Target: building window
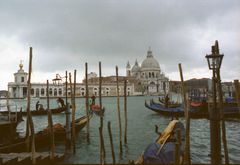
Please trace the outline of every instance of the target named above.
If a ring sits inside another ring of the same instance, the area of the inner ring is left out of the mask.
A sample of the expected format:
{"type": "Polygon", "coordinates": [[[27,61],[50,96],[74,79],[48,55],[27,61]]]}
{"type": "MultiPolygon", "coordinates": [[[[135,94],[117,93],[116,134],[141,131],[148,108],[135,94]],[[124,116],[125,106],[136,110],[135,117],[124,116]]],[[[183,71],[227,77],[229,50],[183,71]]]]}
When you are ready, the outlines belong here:
{"type": "Polygon", "coordinates": [[[57,96],[57,90],[58,89],[54,88],[54,96],[57,96]]]}
{"type": "Polygon", "coordinates": [[[39,97],[39,88],[37,88],[36,91],[36,97],[39,97]]]}
{"type": "Polygon", "coordinates": [[[21,77],[21,82],[24,82],[24,77],[21,77]]]}
{"type": "Polygon", "coordinates": [[[58,93],[59,91],[59,95],[62,95],[62,89],[60,87],[58,93]]]}
{"type": "Polygon", "coordinates": [[[32,87],[31,92],[32,97],[34,94],[34,89],[32,87]]]}
{"type": "Polygon", "coordinates": [[[46,93],[45,92],[44,88],[41,88],[41,94],[42,96],[46,93]]]}
{"type": "Polygon", "coordinates": [[[49,96],[52,96],[52,92],[53,92],[51,87],[49,90],[49,96]]]}

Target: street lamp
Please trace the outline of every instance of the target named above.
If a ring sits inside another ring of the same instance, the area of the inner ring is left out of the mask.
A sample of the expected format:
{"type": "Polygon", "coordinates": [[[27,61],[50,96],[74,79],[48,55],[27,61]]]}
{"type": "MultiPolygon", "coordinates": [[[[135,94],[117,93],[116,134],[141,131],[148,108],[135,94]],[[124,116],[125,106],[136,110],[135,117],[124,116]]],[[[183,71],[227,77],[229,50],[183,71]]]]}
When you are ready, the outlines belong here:
{"type": "Polygon", "coordinates": [[[53,85],[57,85],[58,86],[62,84],[62,79],[66,77],[62,77],[58,74],[56,74],[56,76],[53,80],[52,78],[53,84],[53,85]]]}
{"type": "Polygon", "coordinates": [[[218,40],[217,42],[216,40],[215,45],[212,46],[212,54],[208,55],[205,56],[207,60],[209,69],[213,71],[212,84],[213,100],[213,104],[212,108],[209,109],[210,128],[210,132],[211,152],[211,163],[214,164],[221,164],[221,143],[220,120],[220,114],[219,109],[217,109],[216,89],[218,79],[217,81],[218,75],[220,71],[222,60],[224,55],[220,54],[219,55],[218,40]]]}
{"type": "Polygon", "coordinates": [[[222,60],[224,55],[220,54],[217,52],[216,53],[215,46],[212,46],[212,54],[204,56],[206,57],[208,62],[208,66],[210,70],[216,70],[221,68],[222,60]]]}

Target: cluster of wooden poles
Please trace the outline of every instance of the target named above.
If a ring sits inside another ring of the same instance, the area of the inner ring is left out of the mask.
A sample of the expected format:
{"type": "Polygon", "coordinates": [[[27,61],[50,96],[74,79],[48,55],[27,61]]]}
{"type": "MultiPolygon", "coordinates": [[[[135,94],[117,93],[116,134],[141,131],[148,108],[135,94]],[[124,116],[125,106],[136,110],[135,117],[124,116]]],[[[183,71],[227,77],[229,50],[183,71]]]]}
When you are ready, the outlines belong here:
{"type": "MultiPolygon", "coordinates": [[[[68,76],[67,70],[65,75],[66,81],[66,139],[66,149],[71,149],[75,155],[76,150],[75,143],[76,139],[75,126],[75,122],[76,104],[75,100],[76,90],[76,70],[74,70],[74,81],[72,84],[72,76],[70,72],[68,76]],[[68,90],[68,77],[69,77],[72,111],[72,128],[70,131],[70,107],[68,103],[67,88],[68,90]]],[[[27,140],[26,141],[26,145],[29,150],[30,146],[31,141],[32,164],[36,164],[35,154],[36,152],[35,146],[34,125],[31,114],[30,110],[30,106],[31,100],[30,101],[31,82],[32,60],[32,47],[30,47],[29,60],[29,69],[28,73],[29,73],[27,85],[27,112],[26,133],[27,140]]],[[[54,159],[55,147],[53,128],[52,114],[49,105],[49,83],[47,79],[47,99],[48,121],[48,125],[50,136],[50,159],[52,160],[54,159]]],[[[88,65],[89,64],[85,63],[85,85],[86,90],[85,103],[85,107],[87,118],[87,135],[86,133],[87,138],[87,142],[90,143],[89,123],[89,102],[88,79],[88,65]]],[[[119,144],[120,154],[122,154],[122,131],[120,109],[120,104],[118,72],[118,68],[116,65],[116,69],[117,103],[117,112],[119,123],[119,144]]],[[[105,163],[105,157],[106,157],[104,144],[103,131],[103,116],[100,116],[100,125],[99,129],[100,141],[100,164],[105,163]]],[[[125,120],[124,139],[124,143],[127,144],[127,91],[126,89],[127,85],[127,81],[125,78],[124,83],[124,114],[125,120]]],[[[102,110],[102,79],[101,62],[99,62],[99,101],[100,107],[102,110]]],[[[111,130],[111,123],[112,122],[108,121],[108,130],[110,141],[111,149],[113,164],[116,163],[114,150],[113,141],[111,130]]]]}
{"type": "MultiPolygon", "coordinates": [[[[190,104],[189,99],[188,101],[188,96],[185,89],[183,77],[181,64],[179,62],[179,69],[181,81],[182,95],[182,97],[184,101],[184,109],[185,123],[186,129],[185,136],[185,144],[184,159],[184,163],[187,164],[191,164],[190,143],[190,120],[188,112],[189,112],[190,104]]],[[[219,99],[219,103],[218,108],[220,112],[221,126],[222,137],[222,141],[224,152],[225,164],[229,164],[229,159],[227,143],[226,132],[225,124],[225,120],[223,116],[223,100],[221,99],[219,99]]],[[[219,98],[223,98],[222,91],[221,81],[220,74],[220,70],[218,70],[216,74],[217,74],[217,78],[212,80],[215,81],[216,81],[216,92],[218,95],[217,97],[219,98]]],[[[238,106],[239,107],[240,107],[240,91],[239,80],[234,80],[234,84],[236,91],[236,98],[238,106]]],[[[175,164],[179,164],[180,157],[179,152],[179,145],[180,140],[177,140],[176,146],[175,149],[175,164]]],[[[179,131],[178,133],[177,131],[177,137],[181,136],[179,131]]],[[[217,108],[217,105],[213,106],[215,107],[210,107],[213,108],[217,108]]],[[[239,108],[239,113],[240,113],[240,109],[239,108]]],[[[221,152],[221,151],[222,150],[218,151],[221,152]]],[[[220,162],[222,161],[220,160],[219,160],[220,162]]]]}
{"type": "MultiPolygon", "coordinates": [[[[122,129],[120,107],[120,103],[119,86],[118,67],[117,65],[116,68],[116,72],[117,98],[117,113],[118,117],[119,133],[119,152],[121,156],[122,154],[122,129]]],[[[100,119],[99,136],[100,134],[100,164],[105,164],[106,162],[106,153],[104,144],[103,131],[103,116],[101,116],[100,119]]],[[[125,119],[124,138],[124,144],[127,144],[127,89],[127,81],[125,78],[124,83],[124,115],[125,119]]],[[[114,164],[116,163],[113,142],[111,127],[111,123],[112,122],[108,121],[108,130],[110,142],[112,157],[112,163],[114,164]]],[[[102,84],[101,62],[100,63],[99,61],[99,95],[100,109],[102,106],[102,98],[101,94],[102,84]]],[[[87,64],[86,62],[86,70],[87,71],[87,64]]],[[[88,75],[86,71],[86,76],[88,75]]],[[[87,76],[85,80],[87,81],[87,76]]],[[[87,85],[88,83],[86,82],[86,84],[87,85]]]]}
{"type": "MultiPolygon", "coordinates": [[[[70,122],[68,117],[66,117],[66,124],[67,128],[66,133],[67,143],[71,144],[74,154],[76,152],[75,141],[76,141],[75,134],[75,117],[76,105],[75,101],[76,85],[76,70],[74,70],[74,83],[72,83],[71,73],[69,73],[69,78],[71,93],[72,117],[72,135],[69,139],[70,131],[70,122]]],[[[183,77],[181,64],[178,64],[179,68],[182,87],[182,96],[184,100],[185,113],[186,131],[184,162],[187,164],[191,164],[190,151],[190,119],[188,114],[189,108],[188,96],[185,90],[183,77]]],[[[35,153],[35,147],[34,126],[32,118],[30,111],[30,92],[27,92],[27,114],[26,137],[28,137],[26,141],[27,145],[28,149],[31,140],[32,162],[34,164],[36,164],[35,153]]],[[[53,128],[53,124],[51,111],[49,109],[49,83],[47,79],[47,98],[48,120],[48,125],[50,129],[50,136],[51,152],[50,159],[54,159],[54,154],[55,150],[53,128]]],[[[117,99],[117,111],[119,126],[119,146],[120,154],[122,154],[122,130],[120,110],[119,86],[118,73],[118,68],[116,65],[117,99]]],[[[88,65],[89,64],[85,63],[85,70],[86,100],[85,104],[86,110],[86,114],[88,118],[87,127],[87,141],[90,142],[89,127],[89,102],[88,79],[88,65]]],[[[100,163],[106,163],[105,160],[106,156],[105,151],[103,133],[103,116],[101,116],[100,119],[99,136],[100,134],[100,163]]],[[[125,120],[124,139],[124,143],[127,144],[127,93],[126,91],[127,81],[125,78],[124,83],[124,114],[125,120]]],[[[227,145],[225,125],[224,119],[222,116],[222,138],[224,149],[225,164],[229,164],[229,161],[227,145]]],[[[27,86],[29,91],[31,90],[31,82],[32,60],[32,47],[30,47],[29,60],[29,73],[27,86]]],[[[111,130],[111,123],[112,122],[108,121],[108,130],[110,141],[112,156],[113,164],[116,163],[112,137],[111,130]]],[[[101,62],[99,62],[99,100],[100,108],[102,108],[102,95],[101,91],[102,87],[102,81],[101,62]]],[[[240,101],[239,80],[234,81],[236,91],[236,95],[239,108],[240,106],[240,101]]],[[[218,97],[222,98],[221,86],[220,75],[219,71],[217,75],[218,79],[217,86],[218,93],[218,97]]],[[[219,99],[219,105],[221,117],[223,114],[223,103],[222,99],[219,99]]],[[[67,79],[68,75],[66,70],[66,102],[67,110],[69,110],[69,106],[67,102],[67,79]]],[[[176,153],[176,159],[175,163],[178,164],[179,162],[179,154],[176,153]]]]}

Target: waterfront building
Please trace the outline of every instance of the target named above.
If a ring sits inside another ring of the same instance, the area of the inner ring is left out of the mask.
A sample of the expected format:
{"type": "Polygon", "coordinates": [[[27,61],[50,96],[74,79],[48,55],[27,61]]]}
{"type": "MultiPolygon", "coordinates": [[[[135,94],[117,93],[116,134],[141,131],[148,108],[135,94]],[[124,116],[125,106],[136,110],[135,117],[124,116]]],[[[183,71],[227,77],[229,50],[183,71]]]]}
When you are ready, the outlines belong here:
{"type": "MultiPolygon", "coordinates": [[[[27,85],[28,73],[23,70],[23,64],[19,64],[19,70],[15,73],[14,74],[14,82],[9,82],[8,85],[9,97],[12,98],[26,98],[27,96],[27,85]]],[[[70,84],[68,84],[67,91],[65,85],[66,87],[65,81],[63,84],[61,81],[58,83],[49,82],[49,96],[52,97],[65,97],[66,95],[66,91],[68,92],[68,96],[70,96],[70,90],[71,92],[70,84]]],[[[116,80],[116,76],[111,76],[103,78],[102,87],[102,96],[116,96],[117,94],[116,80]]],[[[47,96],[47,84],[45,83],[38,83],[32,82],[31,85],[31,97],[43,98],[47,96]]],[[[99,87],[97,74],[93,72],[92,72],[88,74],[89,76],[89,82],[88,84],[89,96],[95,95],[96,96],[100,95],[99,94],[99,87]]],[[[82,83],[76,83],[76,96],[79,97],[84,97],[86,93],[85,83],[84,79],[82,83]]],[[[134,84],[132,83],[127,83],[127,93],[129,96],[134,94],[134,84]]],[[[123,79],[120,78],[119,85],[119,92],[120,96],[124,94],[124,83],[123,79]]]]}
{"type": "Polygon", "coordinates": [[[144,94],[155,95],[161,94],[168,93],[169,89],[169,78],[165,76],[165,74],[161,71],[160,66],[158,62],[154,57],[152,52],[150,48],[147,52],[147,56],[139,66],[137,59],[135,63],[132,68],[129,62],[127,62],[126,69],[126,75],[130,81],[134,83],[135,85],[135,92],[140,92],[144,94]]]}

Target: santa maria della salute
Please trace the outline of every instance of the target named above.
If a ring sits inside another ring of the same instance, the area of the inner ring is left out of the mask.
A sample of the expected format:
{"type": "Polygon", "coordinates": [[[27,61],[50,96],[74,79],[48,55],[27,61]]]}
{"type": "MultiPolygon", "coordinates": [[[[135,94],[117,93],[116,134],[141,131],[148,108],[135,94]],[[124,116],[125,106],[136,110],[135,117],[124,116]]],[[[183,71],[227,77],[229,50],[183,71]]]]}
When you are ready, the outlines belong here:
{"type": "MultiPolygon", "coordinates": [[[[167,93],[169,90],[169,80],[164,74],[161,70],[160,66],[158,62],[154,57],[152,52],[150,48],[148,49],[146,58],[143,61],[141,65],[139,65],[137,59],[132,67],[129,62],[127,62],[126,71],[126,76],[119,76],[119,89],[120,95],[123,95],[124,89],[124,80],[127,80],[127,95],[157,95],[167,93]]],[[[14,74],[14,82],[8,82],[8,89],[10,98],[26,98],[27,94],[27,85],[28,73],[23,70],[23,65],[22,62],[19,66],[19,70],[14,74]]],[[[110,76],[102,77],[102,96],[116,96],[117,92],[116,83],[116,75],[110,76]]],[[[66,90],[65,82],[58,83],[56,86],[53,82],[49,84],[49,93],[50,97],[61,97],[66,96],[66,92],[70,96],[70,88],[69,84],[66,90]]],[[[97,96],[99,95],[99,78],[95,72],[91,72],[88,74],[89,94],[97,96]]],[[[47,87],[46,83],[41,83],[31,82],[31,97],[46,97],[46,91],[47,87]]],[[[81,82],[77,82],[76,87],[76,96],[84,97],[86,93],[85,84],[86,80],[85,79],[81,82]]],[[[58,78],[60,74],[56,74],[56,78],[58,78]]]]}
{"type": "Polygon", "coordinates": [[[134,91],[138,92],[142,92],[142,94],[162,94],[168,92],[169,88],[169,80],[161,70],[160,66],[158,62],[154,57],[151,48],[147,51],[147,56],[139,66],[137,59],[132,67],[131,66],[129,62],[127,62],[126,71],[126,75],[128,78],[130,82],[134,82],[135,86],[135,87],[134,91]]]}

